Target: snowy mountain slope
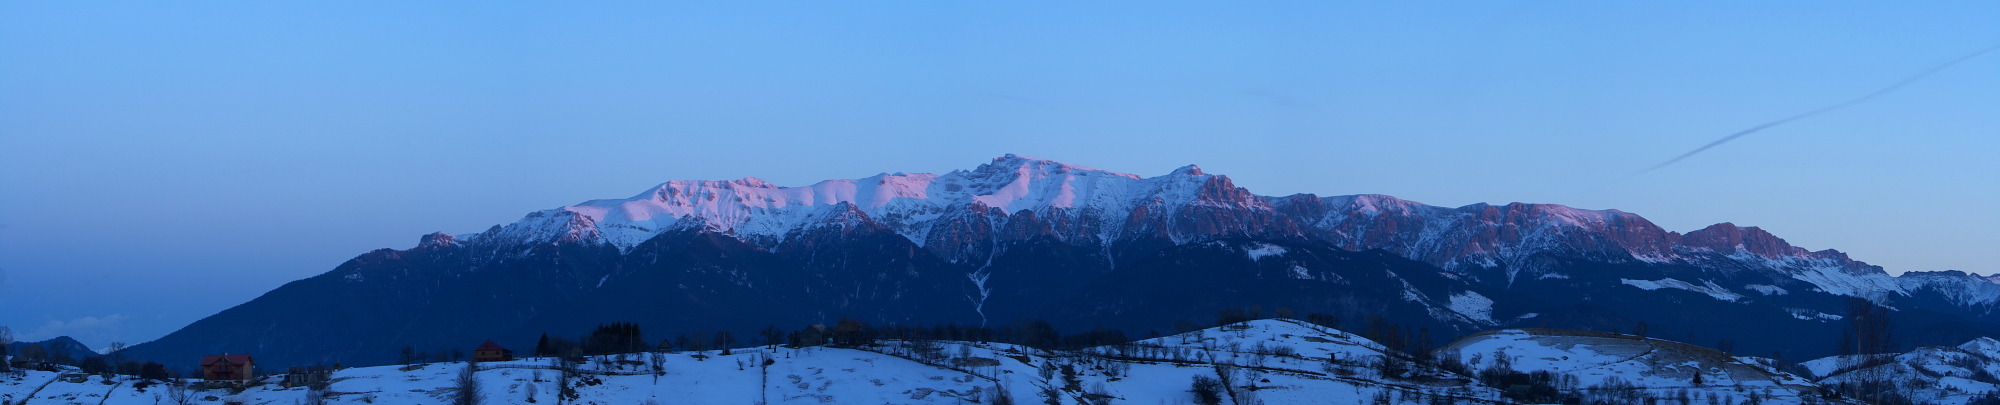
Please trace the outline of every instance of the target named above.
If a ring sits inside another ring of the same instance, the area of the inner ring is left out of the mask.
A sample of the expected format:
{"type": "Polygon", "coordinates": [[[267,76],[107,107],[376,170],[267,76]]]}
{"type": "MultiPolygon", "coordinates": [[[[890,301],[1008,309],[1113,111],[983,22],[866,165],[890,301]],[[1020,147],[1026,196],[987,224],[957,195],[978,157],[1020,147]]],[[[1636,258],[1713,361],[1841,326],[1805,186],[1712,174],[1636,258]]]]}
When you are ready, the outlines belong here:
{"type": "Polygon", "coordinates": [[[1914,292],[1929,292],[1951,304],[1982,313],[1991,313],[2000,302],[2000,283],[1995,283],[1993,277],[2000,277],[2000,275],[1985,277],[1953,270],[1931,272],[1907,272],[1895,278],[1903,290],[1914,292]]]}
{"type": "Polygon", "coordinates": [[[1895,382],[1890,388],[1915,401],[1944,405],[1966,404],[1986,396],[2000,394],[2000,360],[2000,342],[1990,338],[1979,338],[1957,346],[1942,346],[1920,347],[1905,353],[1881,355],[1851,355],[1827,357],[1801,363],[1822,385],[1851,384],[1871,379],[1878,379],[1895,382]]]}
{"type": "Polygon", "coordinates": [[[1644,388],[1647,395],[1658,398],[1671,398],[1688,395],[1698,398],[1713,396],[1742,397],[1751,393],[1774,402],[1797,403],[1819,397],[1822,389],[1808,379],[1777,370],[1768,359],[1732,356],[1715,350],[1676,342],[1597,332],[1544,329],[1501,329],[1471,335],[1437,350],[1438,357],[1464,364],[1473,370],[1485,370],[1497,367],[1521,371],[1545,370],[1573,378],[1583,387],[1615,385],[1614,380],[1644,388]]]}
{"type": "Polygon", "coordinates": [[[829,180],[802,187],[780,187],[755,178],[724,181],[669,181],[627,199],[596,200],[532,213],[520,221],[480,233],[453,235],[451,241],[500,247],[547,242],[606,243],[626,251],[663,233],[694,228],[728,234],[772,250],[800,231],[832,222],[873,222],[950,261],[982,261],[997,253],[1000,241],[1049,236],[1074,245],[1110,247],[1127,240],[1157,238],[1177,243],[1235,237],[1319,241],[1352,250],[1382,249],[1461,273],[1481,283],[1510,286],[1522,278],[1564,278],[1561,261],[1578,259],[1614,263],[1633,262],[1696,267],[1710,271],[1763,274],[1795,289],[1881,301],[1914,294],[1906,289],[1920,287],[1958,307],[1990,307],[2000,302],[2000,287],[1973,283],[1979,277],[1925,277],[1923,282],[1904,280],[1833,250],[1809,251],[1759,228],[1723,223],[1683,234],[1664,230],[1639,215],[1615,210],[1588,210],[1550,204],[1476,204],[1454,208],[1427,205],[1382,195],[1317,196],[1306,194],[1278,197],[1259,196],[1236,186],[1225,176],[1208,174],[1191,165],[1162,176],[1144,177],[1010,154],[974,168],[941,174],[886,173],[858,179],[829,180]]]}
{"type": "Polygon", "coordinates": [[[1005,242],[1048,236],[1073,245],[1111,248],[1122,242],[1160,238],[1175,243],[1238,237],[1329,243],[1350,250],[1382,249],[1451,270],[1485,284],[1511,286],[1521,279],[1563,279],[1563,261],[1631,262],[1699,268],[1707,272],[1754,274],[1775,280],[1772,284],[1724,285],[1718,289],[1769,289],[1812,291],[1881,301],[1914,295],[1910,287],[1960,308],[1989,308],[2000,301],[2000,288],[1973,283],[1978,277],[1927,277],[1923,282],[1900,279],[1834,250],[1808,251],[1759,228],[1723,223],[1683,234],[1667,231],[1637,215],[1615,210],[1586,210],[1550,204],[1471,205],[1454,208],[1431,206],[1380,195],[1266,197],[1238,188],[1225,176],[1208,174],[1193,166],[1150,178],[1010,154],[975,168],[942,174],[885,173],[858,179],[825,181],[804,187],[779,187],[754,178],[726,181],[670,181],[627,199],[597,200],[533,213],[515,223],[441,239],[490,246],[496,253],[524,243],[561,242],[604,243],[626,250],[669,231],[695,229],[725,233],[768,249],[781,249],[785,240],[811,228],[837,222],[866,222],[882,226],[951,262],[976,262],[990,259],[1005,242]]]}
{"type": "Polygon", "coordinates": [[[1225,177],[1207,175],[1191,165],[1164,176],[1149,178],[1009,154],[970,171],[954,171],[943,175],[888,173],[857,179],[829,180],[802,187],[779,187],[753,177],[726,181],[669,181],[627,199],[590,200],[576,205],[535,212],[519,222],[480,234],[455,235],[459,241],[493,240],[508,243],[584,240],[602,241],[627,250],[667,230],[694,227],[727,233],[770,246],[781,242],[790,232],[811,225],[825,213],[851,208],[885,224],[919,245],[927,243],[952,211],[996,211],[1004,216],[1023,211],[1076,222],[1061,230],[1072,237],[1108,240],[1126,231],[1127,218],[1148,207],[1182,208],[1191,205],[1213,205],[1244,209],[1269,209],[1251,196],[1228,185],[1225,177]]]}
{"type": "Polygon", "coordinates": [[[1262,197],[1191,165],[1157,177],[1143,177],[1009,154],[972,169],[939,174],[892,173],[785,188],[751,178],[726,181],[669,181],[625,199],[596,200],[537,212],[479,233],[424,235],[413,249],[370,251],[320,276],[297,281],[156,341],[134,346],[133,354],[176,366],[204,353],[253,350],[282,364],[382,364],[402,345],[438,346],[486,338],[514,345],[542,333],[571,334],[605,322],[636,322],[671,333],[754,330],[763,326],[827,323],[844,316],[881,324],[1002,324],[1025,318],[1046,320],[1068,330],[1108,327],[1136,335],[1184,320],[1208,321],[1220,308],[1258,306],[1333,314],[1356,323],[1380,315],[1446,340],[1496,326],[1614,330],[1648,322],[1657,330],[1693,341],[1735,340],[1748,352],[1785,351],[1787,358],[1831,355],[1832,344],[1796,342],[1796,333],[1836,334],[1849,297],[1865,298],[1907,312],[1916,344],[1954,343],[2000,331],[1995,284],[1972,275],[1945,273],[1899,278],[1833,250],[1808,251],[1760,229],[1725,223],[1682,234],[1662,229],[1636,214],[1541,204],[1431,206],[1382,195],[1262,197]]]}
{"type": "MultiPolygon", "coordinates": [[[[1614,262],[1678,263],[1711,268],[1772,273],[1805,283],[1807,289],[1874,299],[1908,294],[1893,276],[1834,250],[1812,251],[1797,247],[1761,229],[1725,223],[1683,234],[1667,231],[1637,215],[1615,210],[1586,210],[1550,204],[1477,204],[1454,208],[1431,206],[1380,195],[1317,196],[1306,194],[1278,197],[1259,196],[1236,186],[1225,176],[1208,174],[1191,165],[1162,176],[1144,177],[1010,154],[974,168],[941,174],[885,173],[857,179],[829,180],[802,187],[780,187],[755,178],[721,181],[668,181],[630,198],[598,200],[531,213],[520,221],[479,233],[451,235],[454,242],[503,246],[551,242],[606,243],[626,251],[661,234],[680,229],[700,229],[728,234],[773,249],[799,230],[826,223],[829,212],[854,211],[850,217],[881,224],[914,243],[955,261],[982,260],[992,254],[991,240],[1047,236],[1075,244],[1105,246],[1133,238],[1162,237],[1177,243],[1221,237],[1253,237],[1322,240],[1347,249],[1384,249],[1418,260],[1485,278],[1488,283],[1511,283],[1520,276],[1563,277],[1547,260],[1550,255],[1614,262]]],[[[1967,303],[1993,303],[2000,295],[1951,292],[1967,303]]]]}

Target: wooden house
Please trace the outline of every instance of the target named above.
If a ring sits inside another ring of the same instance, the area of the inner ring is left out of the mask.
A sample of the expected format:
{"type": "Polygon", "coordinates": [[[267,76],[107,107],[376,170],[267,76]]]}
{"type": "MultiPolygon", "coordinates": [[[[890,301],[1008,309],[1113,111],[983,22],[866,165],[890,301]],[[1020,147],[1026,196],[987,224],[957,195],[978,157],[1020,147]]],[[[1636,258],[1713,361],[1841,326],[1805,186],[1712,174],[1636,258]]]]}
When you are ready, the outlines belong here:
{"type": "Polygon", "coordinates": [[[514,360],[513,351],[505,349],[488,339],[481,345],[474,349],[473,361],[478,362],[509,361],[514,360]]]}
{"type": "Polygon", "coordinates": [[[793,345],[802,347],[809,346],[819,346],[832,344],[833,333],[832,328],[819,324],[814,324],[808,326],[802,330],[794,333],[790,336],[793,345]]]}
{"type": "Polygon", "coordinates": [[[219,355],[206,355],[199,364],[203,379],[211,384],[218,383],[232,383],[238,385],[243,385],[253,380],[255,375],[254,362],[250,355],[240,354],[231,355],[226,353],[219,355]]]}
{"type": "Polygon", "coordinates": [[[864,325],[858,321],[844,318],[833,329],[834,344],[841,346],[858,346],[868,342],[864,325]]]}

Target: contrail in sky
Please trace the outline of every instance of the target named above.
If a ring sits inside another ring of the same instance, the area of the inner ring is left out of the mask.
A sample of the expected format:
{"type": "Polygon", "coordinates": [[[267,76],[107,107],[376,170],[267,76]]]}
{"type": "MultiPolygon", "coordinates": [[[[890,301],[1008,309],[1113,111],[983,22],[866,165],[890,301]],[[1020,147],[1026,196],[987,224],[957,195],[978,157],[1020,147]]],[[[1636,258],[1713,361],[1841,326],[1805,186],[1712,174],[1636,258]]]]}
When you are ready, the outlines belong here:
{"type": "Polygon", "coordinates": [[[2000,50],[2000,44],[1968,54],[1931,68],[1884,88],[1851,100],[1758,125],[1732,134],[1664,162],[1626,176],[1628,178],[1640,175],[1672,164],[1732,140],[1775,126],[1861,103],[1894,91],[1959,63],[1996,50],[2000,50]]]}

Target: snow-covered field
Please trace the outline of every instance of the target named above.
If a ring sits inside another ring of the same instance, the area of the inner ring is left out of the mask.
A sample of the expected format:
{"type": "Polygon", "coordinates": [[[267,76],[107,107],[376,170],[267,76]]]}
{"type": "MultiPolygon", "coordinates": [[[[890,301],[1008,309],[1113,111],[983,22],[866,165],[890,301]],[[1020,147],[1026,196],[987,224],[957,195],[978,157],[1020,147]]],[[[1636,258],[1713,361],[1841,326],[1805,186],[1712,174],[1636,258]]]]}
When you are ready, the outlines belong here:
{"type": "Polygon", "coordinates": [[[1575,378],[1576,385],[1586,391],[1599,387],[1630,385],[1655,398],[1720,398],[1724,402],[1747,399],[1754,395],[1763,403],[1793,404],[1816,400],[1822,389],[1807,378],[1780,371],[1768,359],[1734,356],[1713,349],[1671,341],[1597,332],[1548,329],[1504,329],[1483,332],[1463,338],[1437,351],[1440,358],[1459,361],[1472,370],[1484,370],[1501,365],[1517,371],[1543,370],[1575,378]]]}
{"type": "Polygon", "coordinates": [[[27,371],[18,376],[0,376],[0,404],[12,405],[19,402],[26,398],[28,393],[34,392],[55,381],[58,376],[57,372],[27,371]]]}
{"type": "MultiPolygon", "coordinates": [[[[1383,378],[1363,363],[1384,357],[1383,346],[1350,334],[1288,320],[1263,320],[1079,352],[1051,352],[1007,344],[966,342],[885,341],[865,349],[764,347],[740,349],[727,356],[715,351],[663,354],[663,375],[652,374],[651,354],[594,357],[580,365],[576,404],[698,403],[703,404],[944,404],[993,403],[1004,390],[1017,404],[1041,403],[1052,394],[1063,404],[1108,402],[1143,404],[1195,403],[1191,385],[1197,375],[1229,382],[1220,393],[1226,403],[1365,403],[1380,397],[1395,403],[1423,403],[1428,397],[1447,396],[1479,403],[1494,402],[1498,392],[1466,379],[1429,369],[1383,378]]],[[[435,363],[426,365],[347,368],[336,372],[328,390],[330,404],[440,404],[465,363],[435,363]]],[[[83,383],[54,382],[57,373],[28,372],[20,379],[0,378],[0,396],[13,404],[26,397],[29,404],[151,404],[172,402],[166,386],[158,384],[138,388],[137,380],[119,376],[108,385],[96,376],[83,383]]],[[[551,404],[557,402],[559,373],[545,358],[481,363],[477,372],[487,404],[551,404]]],[[[237,392],[221,389],[194,392],[196,403],[292,404],[306,399],[306,388],[282,388],[275,376],[265,376],[264,383],[237,392]]]]}
{"type": "MultiPolygon", "coordinates": [[[[1018,404],[1041,404],[1052,395],[1058,404],[1197,404],[1193,386],[1197,377],[1222,382],[1216,393],[1222,404],[1348,404],[1515,403],[1501,394],[1523,387],[1481,384],[1480,375],[1502,363],[1517,371],[1546,370],[1567,380],[1578,393],[1620,383],[1667,403],[1760,403],[1765,404],[1844,403],[1819,397],[1823,386],[1865,377],[1886,376],[1920,403],[1965,404],[2000,388],[2000,341],[1984,338],[1956,347],[1929,347],[1866,364],[1848,356],[1802,362],[1799,376],[1783,371],[1767,359],[1736,356],[1682,343],[1595,332],[1536,329],[1505,329],[1475,334],[1434,351],[1441,358],[1466,365],[1459,371],[1413,362],[1378,343],[1344,332],[1292,320],[1261,320],[1073,352],[1047,351],[1001,343],[885,340],[862,348],[806,347],[761,347],[738,349],[728,356],[714,351],[591,357],[577,366],[575,400],[560,401],[560,371],[549,358],[479,363],[476,375],[486,404],[992,404],[1005,395],[1018,404]],[[663,372],[654,374],[655,355],[663,372]],[[1402,365],[1384,368],[1384,360],[1402,365]]],[[[334,404],[443,404],[466,363],[346,368],[335,372],[323,398],[334,404]]],[[[152,405],[174,403],[168,385],[125,377],[87,377],[81,382],[63,381],[57,372],[29,371],[0,376],[0,404],[152,405]]],[[[242,390],[216,389],[192,391],[192,404],[304,404],[313,391],[279,386],[280,376],[264,376],[263,382],[242,390]]]]}
{"type": "Polygon", "coordinates": [[[1855,355],[1829,357],[1800,363],[1824,384],[1850,383],[1865,379],[1876,379],[1898,382],[1891,388],[1914,400],[1941,405],[1965,404],[1990,393],[2000,392],[2000,359],[2000,342],[1990,338],[1980,338],[1955,347],[1921,347],[1903,354],[1867,356],[1855,355]]]}

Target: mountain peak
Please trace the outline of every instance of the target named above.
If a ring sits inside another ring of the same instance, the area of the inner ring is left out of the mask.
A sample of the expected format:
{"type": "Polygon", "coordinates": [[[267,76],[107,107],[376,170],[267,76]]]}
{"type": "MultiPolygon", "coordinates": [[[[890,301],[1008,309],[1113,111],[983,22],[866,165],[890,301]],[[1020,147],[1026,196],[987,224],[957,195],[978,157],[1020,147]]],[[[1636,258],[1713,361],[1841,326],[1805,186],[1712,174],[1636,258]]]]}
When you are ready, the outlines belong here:
{"type": "Polygon", "coordinates": [[[1234,185],[1227,176],[1206,174],[1198,165],[1188,164],[1163,175],[1145,177],[1008,153],[976,167],[939,174],[893,172],[852,179],[834,179],[797,187],[775,186],[753,176],[734,180],[668,181],[630,198],[595,200],[535,213],[503,229],[477,235],[427,236],[419,246],[486,243],[585,241],[629,249],[669,230],[697,227],[775,247],[795,231],[841,221],[859,221],[897,233],[919,246],[934,246],[953,260],[964,259],[962,248],[993,236],[972,236],[985,226],[1022,227],[1015,236],[1040,235],[1082,244],[1108,244],[1131,238],[1164,238],[1175,243],[1219,237],[1270,237],[1325,241],[1354,250],[1378,248],[1443,267],[1525,268],[1530,252],[1561,250],[1653,261],[1673,260],[1682,250],[1731,256],[1741,252],[1773,259],[1805,258],[1855,274],[1880,272],[1835,251],[1809,252],[1759,228],[1720,223],[1684,235],[1667,232],[1639,215],[1613,210],[1582,209],[1553,204],[1475,204],[1454,208],[1432,206],[1382,195],[1264,197],[1234,185]]]}
{"type": "Polygon", "coordinates": [[[1989,337],[1980,337],[1957,346],[1959,348],[1968,351],[1990,356],[2000,354],[2000,341],[1989,337]]]}
{"type": "Polygon", "coordinates": [[[1707,248],[1721,252],[1742,250],[1766,257],[1775,257],[1795,254],[1794,247],[1784,240],[1758,227],[1740,227],[1728,221],[1687,233],[1682,239],[1682,243],[1687,245],[1707,248]]]}
{"type": "Polygon", "coordinates": [[[972,172],[979,173],[988,173],[1004,171],[1018,173],[1053,174],[1082,173],[1099,173],[1135,179],[1142,178],[1136,175],[1116,172],[1090,167],[1070,164],[1053,160],[1019,155],[1010,153],[1000,157],[994,158],[988,163],[975,168],[972,172]]]}
{"type": "Polygon", "coordinates": [[[443,232],[434,232],[421,237],[418,247],[423,248],[442,247],[452,245],[455,239],[454,235],[443,232]]]}

